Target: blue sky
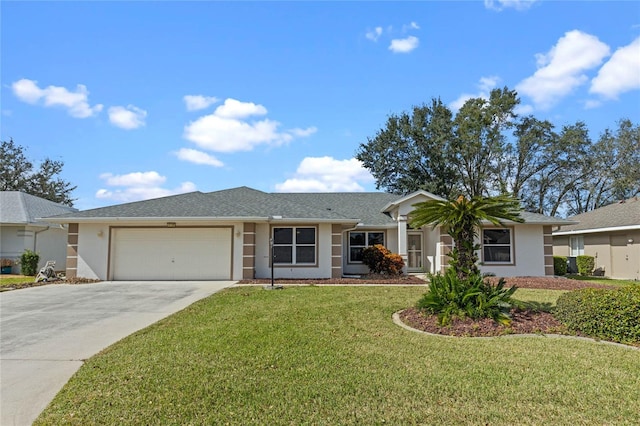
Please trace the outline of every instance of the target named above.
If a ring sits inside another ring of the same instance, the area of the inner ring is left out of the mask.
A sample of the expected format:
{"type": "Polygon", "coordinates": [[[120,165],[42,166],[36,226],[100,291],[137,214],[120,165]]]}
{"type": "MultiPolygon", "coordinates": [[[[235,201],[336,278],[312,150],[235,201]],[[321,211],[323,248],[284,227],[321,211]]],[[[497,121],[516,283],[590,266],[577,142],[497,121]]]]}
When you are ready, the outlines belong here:
{"type": "Polygon", "coordinates": [[[1,2],[1,137],[26,147],[30,159],[56,158],[65,162],[63,178],[77,185],[75,206],[83,209],[197,190],[205,192],[245,185],[264,191],[375,191],[375,182],[354,158],[357,147],[383,127],[389,114],[401,112],[439,97],[454,110],[468,97],[486,96],[493,87],[517,89],[522,101],[519,112],[550,120],[559,127],[584,120],[595,139],[606,127],[613,128],[621,117],[640,122],[640,2],[500,1],[457,2],[1,2]]]}

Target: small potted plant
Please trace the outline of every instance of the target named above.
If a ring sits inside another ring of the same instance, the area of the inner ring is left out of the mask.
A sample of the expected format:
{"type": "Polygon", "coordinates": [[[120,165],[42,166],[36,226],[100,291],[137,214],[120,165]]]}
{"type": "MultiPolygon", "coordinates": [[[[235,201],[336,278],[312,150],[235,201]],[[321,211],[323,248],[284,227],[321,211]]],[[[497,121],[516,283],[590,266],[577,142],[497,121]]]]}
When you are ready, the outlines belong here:
{"type": "Polygon", "coordinates": [[[3,258],[1,259],[0,260],[0,273],[3,274],[10,274],[12,270],[13,263],[13,259],[3,258]]]}

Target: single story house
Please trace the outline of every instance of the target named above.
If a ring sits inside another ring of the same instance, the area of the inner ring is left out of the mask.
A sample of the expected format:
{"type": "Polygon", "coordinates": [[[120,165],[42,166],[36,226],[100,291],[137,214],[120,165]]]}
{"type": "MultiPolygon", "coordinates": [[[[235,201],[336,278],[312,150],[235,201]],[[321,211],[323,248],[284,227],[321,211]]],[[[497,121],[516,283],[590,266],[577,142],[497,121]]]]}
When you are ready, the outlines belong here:
{"type": "Polygon", "coordinates": [[[13,260],[12,273],[20,273],[20,268],[15,261],[28,249],[40,254],[39,268],[43,266],[49,260],[56,261],[56,270],[64,271],[66,267],[67,249],[67,228],[59,223],[53,223],[40,219],[43,217],[77,212],[77,209],[18,191],[0,191],[0,258],[13,260]]]}
{"type": "MultiPolygon", "coordinates": [[[[439,272],[446,266],[452,239],[439,228],[426,227],[414,229],[409,226],[409,217],[416,203],[440,197],[422,190],[405,196],[383,193],[266,193],[245,186],[208,193],[195,192],[71,213],[47,219],[69,226],[67,275],[107,280],[234,280],[270,277],[273,262],[275,277],[295,279],[340,277],[367,273],[368,269],[362,262],[362,251],[366,246],[379,243],[403,257],[408,272],[439,272]]],[[[564,220],[531,213],[522,213],[526,223],[506,223],[504,227],[488,226],[482,229],[481,271],[503,276],[540,276],[553,274],[551,226],[565,224],[564,220]]]]}
{"type": "Polygon", "coordinates": [[[568,218],[578,223],[561,226],[553,232],[553,255],[569,257],[571,260],[580,255],[586,255],[595,256],[595,268],[601,268],[605,276],[617,279],[629,279],[640,280],[640,201],[639,197],[635,197],[568,218]]]}

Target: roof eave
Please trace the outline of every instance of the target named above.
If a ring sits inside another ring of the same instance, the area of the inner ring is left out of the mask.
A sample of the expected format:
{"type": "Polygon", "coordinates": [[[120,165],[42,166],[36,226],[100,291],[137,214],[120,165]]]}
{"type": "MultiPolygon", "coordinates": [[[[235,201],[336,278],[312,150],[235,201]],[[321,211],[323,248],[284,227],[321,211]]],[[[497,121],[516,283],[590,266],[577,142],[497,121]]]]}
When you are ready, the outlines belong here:
{"type": "Polygon", "coordinates": [[[246,216],[234,217],[224,217],[205,216],[201,217],[77,217],[51,218],[47,220],[53,223],[101,223],[136,222],[200,222],[204,221],[227,222],[257,222],[280,223],[342,223],[355,224],[359,223],[359,219],[337,219],[315,218],[292,218],[284,216],[280,217],[267,216],[253,217],[246,216]]]}
{"type": "Polygon", "coordinates": [[[593,233],[612,232],[619,231],[636,230],[640,230],[640,224],[636,225],[631,225],[611,227],[599,228],[579,229],[573,230],[559,231],[555,231],[551,234],[554,236],[571,235],[593,233]]]}

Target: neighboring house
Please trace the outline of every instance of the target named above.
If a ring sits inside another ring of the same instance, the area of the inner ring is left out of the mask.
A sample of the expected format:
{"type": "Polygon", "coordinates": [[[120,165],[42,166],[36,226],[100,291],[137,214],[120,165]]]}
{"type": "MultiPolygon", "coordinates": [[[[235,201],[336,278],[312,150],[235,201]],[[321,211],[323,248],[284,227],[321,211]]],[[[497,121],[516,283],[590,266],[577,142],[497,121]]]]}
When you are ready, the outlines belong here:
{"type": "MultiPolygon", "coordinates": [[[[451,238],[439,228],[410,229],[408,219],[415,203],[440,198],[422,190],[403,197],[386,193],[267,193],[245,187],[208,193],[197,192],[77,212],[48,219],[69,226],[69,256],[67,260],[67,275],[110,280],[234,280],[271,277],[271,244],[274,252],[274,277],[279,278],[328,278],[367,273],[368,269],[362,262],[362,251],[366,246],[379,243],[402,256],[409,272],[441,272],[448,262],[446,254],[451,247],[451,238]]],[[[482,271],[502,276],[536,276],[553,275],[551,226],[569,223],[563,220],[524,212],[525,224],[508,223],[503,227],[488,226],[482,230],[482,271]]]]}
{"type": "Polygon", "coordinates": [[[570,266],[575,263],[574,259],[579,255],[589,255],[595,257],[595,267],[603,270],[605,276],[618,279],[631,279],[640,280],[640,200],[636,197],[596,209],[592,211],[574,216],[568,219],[578,223],[571,225],[564,225],[553,232],[554,255],[570,257],[570,266]]]}
{"type": "Polygon", "coordinates": [[[18,191],[0,191],[0,258],[8,258],[14,261],[12,273],[20,273],[20,266],[15,263],[26,249],[37,252],[40,256],[39,268],[43,266],[49,260],[54,260],[56,264],[56,270],[64,271],[66,266],[67,246],[67,228],[59,223],[51,223],[41,219],[43,217],[77,212],[77,209],[18,191]]]}

